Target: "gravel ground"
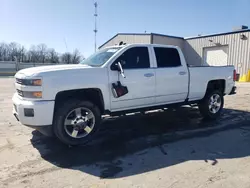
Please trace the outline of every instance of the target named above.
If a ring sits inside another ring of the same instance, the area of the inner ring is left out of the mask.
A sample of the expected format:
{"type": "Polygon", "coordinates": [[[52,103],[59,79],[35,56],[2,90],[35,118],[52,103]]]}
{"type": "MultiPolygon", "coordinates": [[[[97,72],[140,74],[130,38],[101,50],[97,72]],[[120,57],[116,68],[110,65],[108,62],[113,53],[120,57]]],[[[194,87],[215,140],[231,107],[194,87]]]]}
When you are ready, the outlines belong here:
{"type": "Polygon", "coordinates": [[[86,146],[78,147],[67,147],[55,139],[45,137],[38,132],[19,124],[12,115],[12,104],[11,100],[14,90],[13,78],[0,78],[0,175],[1,187],[89,187],[93,188],[102,187],[158,187],[180,188],[187,187],[220,187],[233,188],[238,187],[245,188],[250,187],[250,112],[250,84],[238,84],[238,90],[237,95],[225,97],[225,107],[222,117],[214,122],[204,122],[196,109],[182,108],[176,111],[168,111],[138,115],[132,115],[125,117],[105,119],[102,128],[98,134],[97,139],[86,146]]]}

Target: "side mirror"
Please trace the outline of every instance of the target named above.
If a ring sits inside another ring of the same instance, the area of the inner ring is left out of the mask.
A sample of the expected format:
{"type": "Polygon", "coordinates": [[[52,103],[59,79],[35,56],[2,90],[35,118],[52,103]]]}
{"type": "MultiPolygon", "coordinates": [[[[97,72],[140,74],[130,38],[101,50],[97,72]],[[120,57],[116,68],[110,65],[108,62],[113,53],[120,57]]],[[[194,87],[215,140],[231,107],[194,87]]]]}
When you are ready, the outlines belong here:
{"type": "Polygon", "coordinates": [[[117,68],[120,73],[124,79],[125,78],[127,77],[124,75],[124,71],[120,62],[119,62],[115,65],[117,65],[117,68]]]}

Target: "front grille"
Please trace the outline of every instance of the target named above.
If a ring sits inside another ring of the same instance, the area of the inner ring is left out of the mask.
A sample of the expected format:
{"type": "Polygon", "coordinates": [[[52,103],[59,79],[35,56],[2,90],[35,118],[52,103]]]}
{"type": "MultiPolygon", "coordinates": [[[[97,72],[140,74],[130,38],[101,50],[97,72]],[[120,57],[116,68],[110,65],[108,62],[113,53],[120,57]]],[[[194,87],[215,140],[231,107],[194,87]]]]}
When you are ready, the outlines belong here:
{"type": "Polygon", "coordinates": [[[23,80],[21,79],[16,78],[16,83],[22,85],[23,84],[23,80]]]}
{"type": "Polygon", "coordinates": [[[23,97],[23,92],[21,90],[17,89],[17,92],[19,96],[23,97]]]}

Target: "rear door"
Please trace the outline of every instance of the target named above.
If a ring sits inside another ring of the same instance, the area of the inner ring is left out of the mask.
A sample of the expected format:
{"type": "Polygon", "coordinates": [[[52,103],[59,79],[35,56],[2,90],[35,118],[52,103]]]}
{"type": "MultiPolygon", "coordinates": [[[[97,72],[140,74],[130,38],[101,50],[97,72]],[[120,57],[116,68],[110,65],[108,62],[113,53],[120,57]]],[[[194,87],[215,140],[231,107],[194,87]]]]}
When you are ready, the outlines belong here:
{"type": "Polygon", "coordinates": [[[157,67],[156,70],[156,103],[159,104],[165,104],[169,103],[182,102],[186,99],[188,91],[188,75],[187,66],[182,64],[181,62],[185,63],[184,56],[180,57],[179,52],[177,48],[169,47],[153,47],[153,51],[155,52],[155,59],[157,67]],[[180,60],[182,59],[183,61],[180,60]]]}

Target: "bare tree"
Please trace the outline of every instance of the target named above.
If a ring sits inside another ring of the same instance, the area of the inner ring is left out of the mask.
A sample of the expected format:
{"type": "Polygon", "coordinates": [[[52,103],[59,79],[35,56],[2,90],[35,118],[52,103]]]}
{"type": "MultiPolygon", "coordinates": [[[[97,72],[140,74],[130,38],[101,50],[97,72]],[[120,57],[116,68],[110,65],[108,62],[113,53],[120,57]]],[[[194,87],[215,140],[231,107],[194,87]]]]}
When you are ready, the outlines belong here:
{"type": "Polygon", "coordinates": [[[72,62],[70,63],[75,64],[79,64],[82,59],[82,57],[80,53],[77,49],[75,49],[72,55],[72,62]]]}
{"type": "Polygon", "coordinates": [[[7,43],[2,42],[1,44],[0,42],[0,61],[15,61],[17,57],[17,61],[22,62],[30,62],[35,63],[40,62],[44,63],[46,62],[55,63],[76,64],[80,62],[83,58],[83,57],[77,49],[74,50],[73,53],[67,52],[60,55],[53,48],[49,48],[44,44],[34,45],[28,50],[23,46],[15,42],[7,43]]]}
{"type": "Polygon", "coordinates": [[[1,55],[1,60],[4,61],[10,61],[10,52],[9,45],[5,43],[1,43],[1,53],[0,51],[1,55]]]}
{"type": "Polygon", "coordinates": [[[9,57],[10,61],[15,61],[15,58],[19,59],[18,58],[18,54],[19,56],[18,52],[19,52],[21,48],[20,44],[14,43],[16,42],[13,42],[9,44],[9,57]]]}
{"type": "Polygon", "coordinates": [[[47,46],[44,44],[39,44],[37,47],[38,52],[39,56],[39,58],[40,62],[45,63],[48,52],[47,54],[47,46]]]}
{"type": "Polygon", "coordinates": [[[51,48],[52,49],[48,49],[48,61],[52,63],[59,63],[59,56],[57,52],[56,53],[55,49],[51,48]]]}
{"type": "Polygon", "coordinates": [[[0,43],[0,61],[2,61],[6,60],[6,44],[4,43],[0,43]]]}
{"type": "Polygon", "coordinates": [[[68,52],[66,52],[61,55],[61,59],[62,63],[67,64],[71,64],[72,62],[72,54],[68,52]]]}
{"type": "Polygon", "coordinates": [[[21,45],[20,45],[16,43],[13,42],[9,44],[3,43],[0,44],[0,60],[3,61],[14,61],[16,56],[17,59],[20,54],[19,53],[21,49],[21,45]]]}
{"type": "Polygon", "coordinates": [[[27,52],[24,46],[22,46],[18,49],[17,50],[16,56],[18,61],[21,62],[25,62],[27,57],[27,52]]]}
{"type": "Polygon", "coordinates": [[[29,56],[28,61],[31,62],[39,62],[39,53],[36,46],[33,45],[33,47],[32,45],[28,53],[28,58],[29,56]]]}

